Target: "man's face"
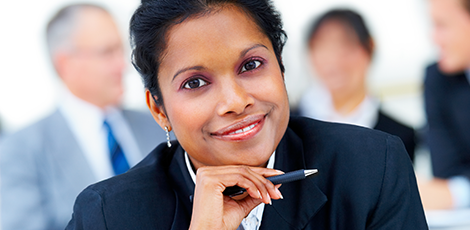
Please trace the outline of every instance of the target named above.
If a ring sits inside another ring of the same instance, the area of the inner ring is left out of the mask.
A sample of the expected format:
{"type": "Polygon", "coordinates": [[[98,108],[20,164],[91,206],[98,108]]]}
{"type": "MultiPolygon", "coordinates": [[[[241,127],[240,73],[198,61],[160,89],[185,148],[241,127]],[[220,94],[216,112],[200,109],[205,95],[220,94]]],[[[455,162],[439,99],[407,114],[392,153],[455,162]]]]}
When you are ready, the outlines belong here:
{"type": "Polygon", "coordinates": [[[91,9],[83,12],[79,18],[76,31],[72,38],[73,49],[66,57],[59,72],[64,82],[74,95],[101,108],[111,105],[115,105],[120,102],[123,92],[122,77],[125,65],[121,38],[118,30],[111,16],[105,12],[98,10],[91,9]]]}
{"type": "Polygon", "coordinates": [[[470,68],[470,13],[464,7],[462,0],[431,0],[431,11],[434,27],[434,39],[440,50],[440,55],[439,66],[442,71],[449,73],[455,73],[470,68]]]}

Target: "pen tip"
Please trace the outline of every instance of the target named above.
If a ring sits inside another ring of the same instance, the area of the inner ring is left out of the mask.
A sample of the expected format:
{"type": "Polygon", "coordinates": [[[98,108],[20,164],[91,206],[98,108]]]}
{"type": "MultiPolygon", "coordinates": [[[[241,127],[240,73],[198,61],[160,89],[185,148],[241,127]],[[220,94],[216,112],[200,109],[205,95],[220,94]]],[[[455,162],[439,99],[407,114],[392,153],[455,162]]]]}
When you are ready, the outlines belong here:
{"type": "Polygon", "coordinates": [[[306,177],[317,173],[318,171],[318,169],[307,169],[309,170],[304,170],[304,173],[306,177]]]}

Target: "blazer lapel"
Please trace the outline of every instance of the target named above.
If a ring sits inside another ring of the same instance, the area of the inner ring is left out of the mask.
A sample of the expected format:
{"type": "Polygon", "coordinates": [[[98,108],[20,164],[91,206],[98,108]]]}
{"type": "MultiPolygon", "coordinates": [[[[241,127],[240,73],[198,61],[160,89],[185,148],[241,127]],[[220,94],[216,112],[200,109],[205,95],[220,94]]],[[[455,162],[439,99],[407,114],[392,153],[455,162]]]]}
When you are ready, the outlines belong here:
{"type": "MultiPolygon", "coordinates": [[[[298,181],[284,184],[279,188],[284,198],[283,200],[273,200],[272,206],[266,204],[260,229],[303,229],[317,212],[323,207],[327,200],[326,196],[314,183],[315,178],[308,178],[298,181]]],[[[291,130],[287,129],[286,133],[279,145],[276,151],[275,169],[279,169],[286,172],[302,169],[306,169],[302,140],[291,130]]]]}
{"type": "Polygon", "coordinates": [[[52,156],[52,160],[56,161],[54,165],[61,171],[56,173],[63,175],[66,181],[71,182],[70,185],[75,191],[79,192],[91,184],[96,182],[96,178],[91,169],[72,132],[69,128],[64,118],[57,110],[51,117],[51,121],[49,127],[48,138],[55,141],[50,142],[49,151],[52,156]]]}

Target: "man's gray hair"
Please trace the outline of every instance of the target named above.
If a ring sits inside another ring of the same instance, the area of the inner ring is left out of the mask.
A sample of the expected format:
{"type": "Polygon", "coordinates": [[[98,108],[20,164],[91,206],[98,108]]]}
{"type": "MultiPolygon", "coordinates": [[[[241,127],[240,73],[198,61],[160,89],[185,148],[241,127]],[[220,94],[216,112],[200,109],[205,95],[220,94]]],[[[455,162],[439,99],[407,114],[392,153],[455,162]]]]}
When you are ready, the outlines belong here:
{"type": "Polygon", "coordinates": [[[72,51],[73,47],[72,40],[73,35],[76,30],[79,23],[79,18],[81,13],[85,10],[91,9],[100,10],[108,13],[108,11],[102,7],[97,5],[91,4],[73,4],[61,8],[49,22],[47,26],[46,33],[47,46],[50,58],[53,59],[55,55],[58,51],[72,51]]]}

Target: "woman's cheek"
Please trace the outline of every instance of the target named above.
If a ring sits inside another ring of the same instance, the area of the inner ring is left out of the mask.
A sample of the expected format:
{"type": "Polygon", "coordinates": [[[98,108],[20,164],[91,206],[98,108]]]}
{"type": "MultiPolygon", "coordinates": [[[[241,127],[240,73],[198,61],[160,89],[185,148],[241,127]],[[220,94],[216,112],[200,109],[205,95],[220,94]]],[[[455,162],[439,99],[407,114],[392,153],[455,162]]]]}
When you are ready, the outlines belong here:
{"type": "Polygon", "coordinates": [[[196,96],[188,94],[183,97],[179,100],[174,101],[174,113],[176,117],[177,115],[179,121],[183,124],[190,126],[197,126],[204,122],[207,118],[209,113],[213,112],[212,106],[214,100],[210,95],[206,94],[198,95],[196,96]]]}
{"type": "Polygon", "coordinates": [[[262,89],[263,90],[260,94],[265,95],[266,98],[271,98],[271,100],[276,98],[276,101],[281,100],[285,94],[285,86],[284,81],[281,74],[278,72],[271,71],[264,79],[263,77],[263,82],[261,82],[257,85],[261,85],[266,86],[264,87],[258,87],[258,89],[262,89]]]}

